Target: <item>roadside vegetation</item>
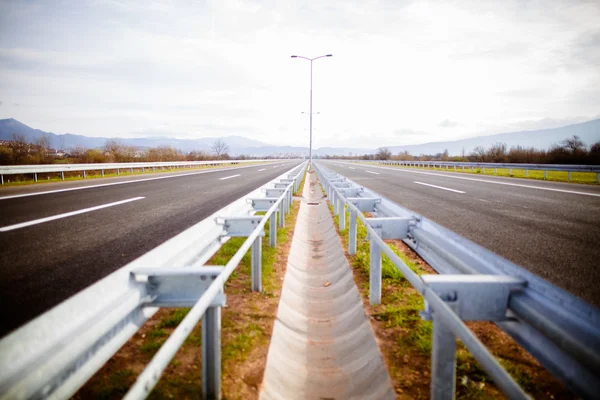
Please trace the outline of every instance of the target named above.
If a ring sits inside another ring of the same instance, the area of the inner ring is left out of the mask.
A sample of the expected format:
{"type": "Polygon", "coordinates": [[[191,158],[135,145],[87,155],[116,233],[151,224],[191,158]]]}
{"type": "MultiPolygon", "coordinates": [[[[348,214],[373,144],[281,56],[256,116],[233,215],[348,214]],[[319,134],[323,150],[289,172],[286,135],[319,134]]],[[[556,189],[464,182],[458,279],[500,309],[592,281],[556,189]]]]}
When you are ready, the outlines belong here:
{"type": "MultiPolygon", "coordinates": [[[[380,305],[371,306],[369,302],[369,245],[366,228],[359,220],[357,228],[357,251],[355,255],[347,255],[348,229],[339,232],[339,216],[333,216],[334,220],[363,301],[364,306],[394,385],[398,398],[405,399],[428,399],[430,393],[431,322],[422,320],[419,313],[424,309],[423,298],[409,283],[386,256],[382,256],[382,300],[380,305]]],[[[518,383],[534,398],[561,399],[572,399],[577,398],[509,337],[492,323],[486,322],[467,322],[469,327],[497,358],[518,383]]],[[[477,362],[461,343],[457,340],[457,365],[456,374],[457,390],[456,397],[470,399],[491,399],[504,397],[477,362]]],[[[386,240],[391,249],[417,274],[434,274],[437,273],[414,252],[400,240],[386,240]]],[[[349,213],[345,216],[349,222],[349,213]]]]}
{"type": "MultiPolygon", "coordinates": [[[[263,292],[259,293],[251,292],[251,255],[249,250],[224,286],[228,304],[222,309],[222,350],[222,391],[224,399],[257,399],[266,363],[266,359],[287,262],[287,258],[300,203],[296,200],[292,205],[292,211],[286,216],[285,227],[277,229],[277,248],[269,248],[269,223],[265,227],[262,249],[263,292]]],[[[167,309],[163,308],[150,320],[74,395],[73,399],[121,399],[160,347],[183,319],[190,309],[167,309]]],[[[148,398],[155,399],[176,399],[201,398],[202,391],[201,360],[202,335],[200,322],[194,329],[167,368],[148,398]]],[[[246,238],[232,238],[206,263],[212,265],[225,265],[241,246],[246,238]]],[[[302,191],[304,180],[298,193],[302,191]]]]}

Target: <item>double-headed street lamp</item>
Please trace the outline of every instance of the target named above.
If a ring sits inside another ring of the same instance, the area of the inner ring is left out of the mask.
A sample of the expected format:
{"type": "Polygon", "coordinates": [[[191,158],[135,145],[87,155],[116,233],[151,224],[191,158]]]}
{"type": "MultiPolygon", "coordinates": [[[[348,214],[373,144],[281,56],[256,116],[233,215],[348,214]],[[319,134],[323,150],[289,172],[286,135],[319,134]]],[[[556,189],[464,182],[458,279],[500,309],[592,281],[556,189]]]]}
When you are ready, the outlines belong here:
{"type": "Polygon", "coordinates": [[[327,57],[331,57],[333,54],[324,55],[314,58],[308,58],[303,56],[293,55],[290,57],[295,58],[301,58],[310,61],[310,113],[309,111],[310,117],[310,136],[309,153],[310,165],[312,168],[312,118],[313,114],[312,109],[312,92],[313,70],[313,61],[322,58],[327,57]]]}

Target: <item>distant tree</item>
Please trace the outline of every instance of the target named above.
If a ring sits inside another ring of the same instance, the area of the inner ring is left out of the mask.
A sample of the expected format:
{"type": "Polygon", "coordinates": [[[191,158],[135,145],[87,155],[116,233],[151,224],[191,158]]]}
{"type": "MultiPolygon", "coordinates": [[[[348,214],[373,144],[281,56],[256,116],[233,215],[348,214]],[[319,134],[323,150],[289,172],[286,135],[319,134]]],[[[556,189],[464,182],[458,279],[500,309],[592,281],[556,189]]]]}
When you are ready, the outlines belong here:
{"type": "Polygon", "coordinates": [[[600,141],[595,143],[590,146],[589,156],[591,165],[592,164],[600,164],[600,141]]]}
{"type": "Polygon", "coordinates": [[[383,147],[378,149],[375,155],[375,159],[380,160],[387,160],[391,159],[392,155],[391,151],[386,147],[383,147]]]}
{"type": "Polygon", "coordinates": [[[501,163],[506,161],[507,147],[505,143],[494,143],[488,150],[486,159],[488,162],[501,163]]]}
{"type": "Polygon", "coordinates": [[[223,141],[219,139],[215,141],[211,147],[211,149],[216,159],[226,159],[228,158],[229,148],[227,144],[223,141]]]}
{"type": "Polygon", "coordinates": [[[486,159],[487,152],[483,146],[476,146],[470,154],[470,157],[473,161],[478,162],[484,162],[486,159]]]}
{"type": "Polygon", "coordinates": [[[586,151],[586,149],[585,145],[578,135],[574,135],[570,138],[568,138],[562,141],[560,144],[561,147],[573,154],[584,152],[586,151]]]}

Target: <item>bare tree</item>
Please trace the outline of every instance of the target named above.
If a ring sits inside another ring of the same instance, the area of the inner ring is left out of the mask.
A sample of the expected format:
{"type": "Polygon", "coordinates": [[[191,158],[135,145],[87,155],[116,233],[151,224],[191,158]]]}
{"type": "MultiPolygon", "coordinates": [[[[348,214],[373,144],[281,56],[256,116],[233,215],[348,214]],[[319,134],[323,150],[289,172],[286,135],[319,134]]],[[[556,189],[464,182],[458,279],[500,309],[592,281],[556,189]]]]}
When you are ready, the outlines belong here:
{"type": "Polygon", "coordinates": [[[376,155],[375,153],[375,158],[378,160],[387,160],[391,159],[392,155],[391,151],[386,147],[383,147],[378,149],[376,155]]]}
{"type": "Polygon", "coordinates": [[[216,159],[224,159],[228,158],[229,147],[228,146],[225,142],[219,139],[213,143],[211,149],[216,159]]]}
{"type": "Polygon", "coordinates": [[[581,140],[579,136],[575,135],[574,135],[570,138],[568,138],[564,140],[560,143],[560,145],[571,153],[575,154],[576,153],[581,152],[586,150],[586,147],[582,140],[581,140]]]}

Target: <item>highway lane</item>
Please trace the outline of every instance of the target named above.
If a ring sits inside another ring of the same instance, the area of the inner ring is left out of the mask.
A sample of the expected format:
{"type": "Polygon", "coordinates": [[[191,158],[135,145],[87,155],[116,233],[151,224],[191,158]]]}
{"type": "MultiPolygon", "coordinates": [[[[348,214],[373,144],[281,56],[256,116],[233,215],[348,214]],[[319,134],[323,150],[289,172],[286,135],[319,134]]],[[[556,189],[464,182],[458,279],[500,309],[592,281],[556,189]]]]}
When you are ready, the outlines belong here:
{"type": "Polygon", "coordinates": [[[167,179],[147,179],[155,175],[139,176],[137,180],[128,177],[122,180],[111,178],[110,182],[99,180],[64,184],[40,185],[35,192],[28,187],[21,190],[29,196],[5,198],[22,193],[14,190],[7,194],[0,190],[0,229],[48,217],[127,200],[131,201],[83,213],[7,231],[0,231],[0,305],[3,317],[0,321],[0,337],[5,334],[203,219],[227,204],[298,165],[301,161],[287,161],[276,165],[267,164],[235,169],[211,170],[198,173],[171,174],[167,179]],[[86,189],[53,192],[41,195],[31,195],[36,192],[82,187],[86,189]],[[129,182],[107,187],[104,183],[129,182]]]}
{"type": "Polygon", "coordinates": [[[433,172],[335,162],[322,162],[325,166],[411,210],[416,212],[485,247],[595,305],[600,307],[600,260],[600,186],[538,181],[510,178],[482,177],[457,173],[433,172]]]}

